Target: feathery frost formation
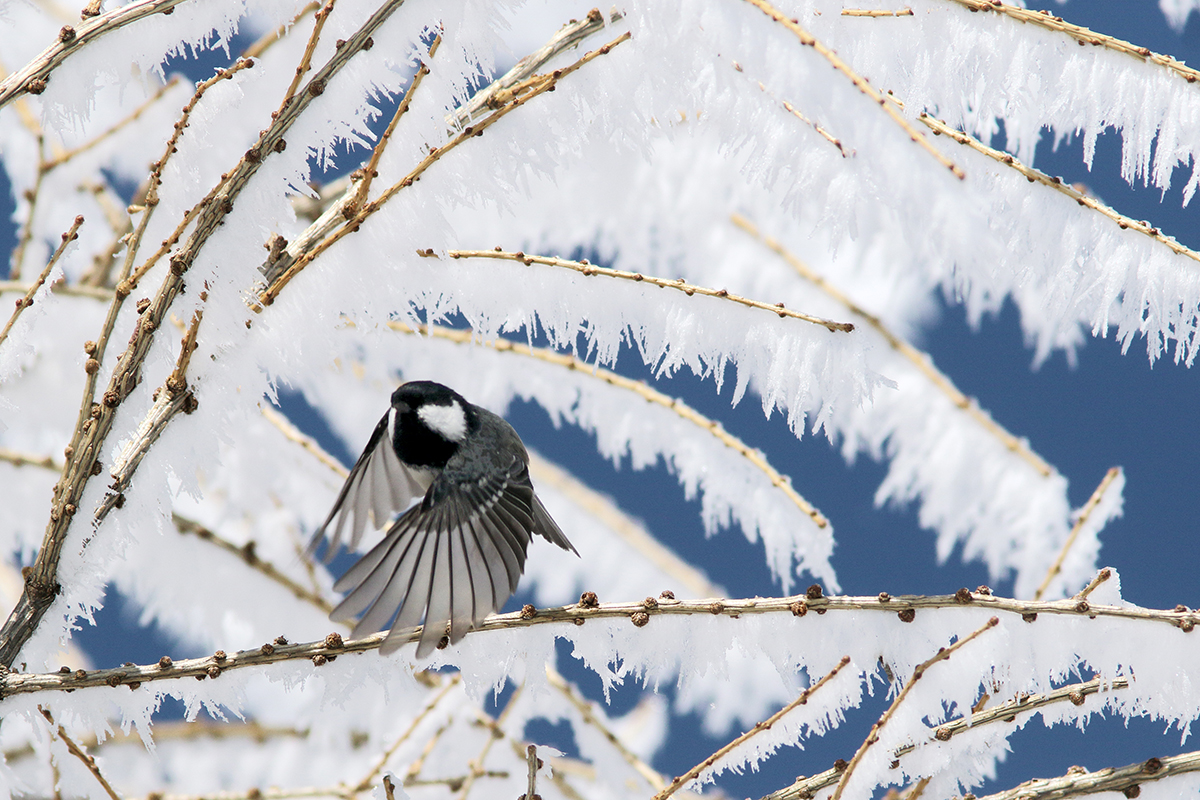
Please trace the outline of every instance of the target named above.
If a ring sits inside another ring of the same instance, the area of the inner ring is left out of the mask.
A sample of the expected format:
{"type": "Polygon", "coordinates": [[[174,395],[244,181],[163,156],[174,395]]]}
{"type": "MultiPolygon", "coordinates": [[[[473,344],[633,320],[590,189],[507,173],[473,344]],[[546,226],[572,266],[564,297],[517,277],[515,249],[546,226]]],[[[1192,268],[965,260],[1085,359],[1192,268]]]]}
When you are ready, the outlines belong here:
{"type": "MultiPolygon", "coordinates": [[[[392,797],[514,796],[527,790],[526,742],[537,721],[567,722],[576,752],[547,758],[537,788],[544,797],[646,796],[675,790],[649,763],[691,718],[713,737],[748,732],[681,782],[694,789],[846,727],[849,710],[894,701],[890,717],[835,781],[847,798],[917,783],[928,796],[957,794],[994,777],[1010,737],[1032,718],[1083,725],[1094,715],[1150,716],[1186,733],[1199,714],[1195,614],[1150,612],[1122,601],[1116,575],[1076,595],[1095,573],[1103,525],[1122,512],[1123,472],[1081,509],[1070,509],[1066,477],[959,391],[910,341],[929,323],[937,294],[963,302],[972,321],[1012,299],[1038,362],[1107,332],[1190,366],[1196,354],[1200,274],[1194,253],[1024,173],[1042,129],[1083,139],[1089,165],[1100,133],[1112,126],[1124,140],[1122,177],[1168,190],[1174,168],[1184,165],[1183,203],[1200,187],[1200,94],[1178,71],[996,12],[974,13],[952,0],[917,0],[906,17],[846,16],[833,0],[780,3],[777,17],[746,0],[624,4],[611,19],[583,4],[337,0],[316,10],[294,0],[186,0],[80,43],[75,38],[118,11],[64,29],[56,12],[28,3],[0,9],[0,153],[16,203],[18,239],[0,295],[18,314],[0,341],[0,536],[10,608],[22,589],[18,565],[49,566],[53,599],[38,625],[6,627],[19,673],[52,673],[69,638],[117,590],[192,655],[223,650],[193,678],[167,659],[145,680],[112,674],[110,686],[26,692],[35,683],[89,678],[3,674],[0,785],[12,795],[104,796],[100,772],[124,795],[289,792],[354,800],[395,775],[392,797]],[[399,654],[343,653],[328,621],[334,575],[302,558],[305,540],[326,514],[346,469],[274,408],[280,390],[299,392],[349,452],[358,452],[399,379],[437,379],[499,413],[521,398],[593,436],[603,457],[641,470],[663,462],[698,506],[707,535],[735,525],[762,548],[773,595],[814,580],[837,591],[832,524],[756,450],[664,393],[685,369],[714,391],[780,414],[795,437],[823,432],[849,461],[864,454],[887,464],[876,503],[915,503],[943,561],[956,551],[1040,606],[962,590],[957,598],[720,598],[737,573],[701,572],[684,544],[671,548],[561,468],[534,458],[533,480],[583,559],[534,545],[523,587],[542,609],[473,633],[426,664],[399,654]],[[458,127],[447,116],[570,19],[596,29],[458,127]],[[314,188],[354,168],[351,192],[371,184],[305,252],[314,188]],[[934,728],[992,707],[1094,679],[1087,703],[1049,701],[939,737],[934,728]],[[236,54],[261,35],[251,55],[203,90],[171,69],[196,53],[236,54]],[[3,94],[50,41],[71,52],[19,97],[3,94]],[[1012,155],[932,135],[926,114],[1012,155]],[[584,611],[546,612],[584,592],[627,606],[584,611]],[[154,721],[166,697],[182,700],[187,724],[154,721]],[[95,768],[72,754],[67,735],[103,754],[95,768]],[[56,562],[42,542],[47,522],[65,533],[56,562]],[[35,286],[77,214],[86,222],[35,286]],[[808,688],[812,694],[769,726],[754,727],[808,688]],[[637,691],[623,714],[594,702],[637,691]],[[525,254],[579,259],[568,265],[539,263],[525,254]],[[408,89],[394,133],[380,134],[408,89]],[[645,385],[600,368],[652,375],[645,385]]],[[[1185,790],[1196,781],[1169,768],[1161,787],[1185,790]]],[[[1180,25],[1191,6],[1163,1],[1163,12],[1180,25]]]]}

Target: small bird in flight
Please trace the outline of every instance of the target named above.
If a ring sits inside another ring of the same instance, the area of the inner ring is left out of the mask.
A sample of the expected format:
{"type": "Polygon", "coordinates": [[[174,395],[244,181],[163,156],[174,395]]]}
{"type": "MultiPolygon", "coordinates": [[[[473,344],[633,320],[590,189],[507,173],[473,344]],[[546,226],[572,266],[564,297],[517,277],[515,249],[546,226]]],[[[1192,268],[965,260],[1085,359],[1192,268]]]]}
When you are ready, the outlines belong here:
{"type": "Polygon", "coordinates": [[[325,560],[330,561],[346,538],[349,547],[357,546],[365,529],[388,528],[385,537],[338,579],[334,590],[350,592],[330,614],[331,620],[346,621],[365,611],[352,632],[353,639],[381,629],[395,613],[395,620],[380,649],[385,654],[395,651],[425,617],[416,655],[425,658],[446,634],[454,644],[489,613],[499,610],[516,589],[533,533],[579,555],[536,496],[529,476],[527,451],[514,429],[503,418],[470,403],[452,389],[429,380],[404,383],[392,393],[390,409],[377,424],[365,448],[351,470],[328,516],[309,544],[310,555],[328,534],[330,541],[325,560]]]}

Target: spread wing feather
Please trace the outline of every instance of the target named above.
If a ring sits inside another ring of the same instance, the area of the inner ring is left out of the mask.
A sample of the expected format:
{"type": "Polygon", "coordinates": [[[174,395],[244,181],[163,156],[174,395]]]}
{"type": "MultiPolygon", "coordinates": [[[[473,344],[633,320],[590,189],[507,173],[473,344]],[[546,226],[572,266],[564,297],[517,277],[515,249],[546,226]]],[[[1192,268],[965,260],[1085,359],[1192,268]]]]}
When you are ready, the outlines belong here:
{"type": "Polygon", "coordinates": [[[325,562],[330,561],[344,542],[352,548],[357,546],[368,526],[373,529],[385,526],[393,515],[405,509],[412,500],[423,495],[428,485],[423,476],[405,466],[396,455],[392,443],[395,431],[395,410],[390,410],[375,427],[366,447],[352,468],[327,518],[314,534],[308,546],[308,555],[312,555],[331,528],[330,543],[325,555],[325,562]]]}

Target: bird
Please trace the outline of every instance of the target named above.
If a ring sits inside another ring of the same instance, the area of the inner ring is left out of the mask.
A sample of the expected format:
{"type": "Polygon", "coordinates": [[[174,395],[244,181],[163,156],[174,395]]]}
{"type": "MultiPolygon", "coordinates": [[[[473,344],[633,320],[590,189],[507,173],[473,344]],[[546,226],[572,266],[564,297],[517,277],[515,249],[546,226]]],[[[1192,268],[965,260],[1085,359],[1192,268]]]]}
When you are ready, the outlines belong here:
{"type": "Polygon", "coordinates": [[[334,584],[336,592],[349,592],[330,614],[332,621],[349,621],[362,614],[353,628],[352,639],[380,630],[396,615],[380,650],[386,656],[406,642],[424,617],[416,657],[425,658],[446,636],[453,645],[488,614],[500,609],[517,588],[533,533],[572,553],[579,554],[537,497],[530,479],[527,450],[513,427],[498,415],[468,402],[462,395],[440,383],[422,380],[403,383],[392,393],[390,407],[377,425],[346,479],[326,520],[313,534],[307,553],[313,556],[322,540],[329,538],[324,560],[328,564],[344,543],[355,549],[367,528],[387,533],[334,584]]]}

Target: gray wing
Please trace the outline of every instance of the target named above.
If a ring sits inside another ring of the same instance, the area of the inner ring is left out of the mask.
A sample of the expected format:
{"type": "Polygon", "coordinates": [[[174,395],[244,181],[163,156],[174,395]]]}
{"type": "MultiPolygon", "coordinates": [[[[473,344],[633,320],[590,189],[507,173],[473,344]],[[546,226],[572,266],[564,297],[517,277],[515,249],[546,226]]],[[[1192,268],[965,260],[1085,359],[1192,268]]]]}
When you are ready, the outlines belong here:
{"type": "Polygon", "coordinates": [[[516,458],[506,475],[475,480],[455,480],[442,475],[433,482],[422,503],[408,510],[392,525],[384,539],[336,582],[335,590],[351,592],[331,614],[333,620],[347,620],[365,611],[351,635],[356,638],[382,628],[395,613],[395,619],[380,651],[386,654],[399,648],[424,617],[424,624],[416,654],[419,659],[428,655],[447,632],[453,644],[488,614],[501,608],[517,587],[533,531],[547,537],[547,524],[565,543],[565,539],[534,496],[526,465],[516,458]]]}
{"type": "Polygon", "coordinates": [[[330,536],[330,543],[324,560],[328,563],[337,552],[347,534],[349,547],[356,547],[368,526],[373,530],[384,527],[394,514],[403,510],[416,498],[425,493],[429,481],[404,465],[397,456],[392,445],[395,431],[396,411],[390,408],[374,429],[366,447],[352,468],[326,520],[314,534],[306,550],[311,557],[323,537],[330,536]]]}

